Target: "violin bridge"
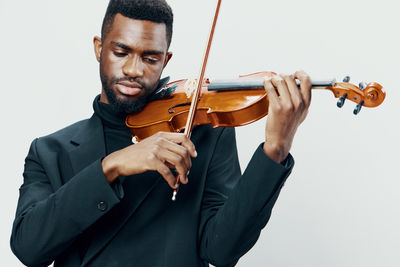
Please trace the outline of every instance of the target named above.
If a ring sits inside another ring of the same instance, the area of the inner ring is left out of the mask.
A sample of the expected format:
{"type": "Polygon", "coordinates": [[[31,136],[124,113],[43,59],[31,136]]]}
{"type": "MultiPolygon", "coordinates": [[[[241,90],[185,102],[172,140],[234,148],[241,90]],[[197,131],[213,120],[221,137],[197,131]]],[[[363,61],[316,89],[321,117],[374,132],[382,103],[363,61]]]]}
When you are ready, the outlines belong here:
{"type": "Polygon", "coordinates": [[[198,79],[192,78],[191,79],[187,79],[184,85],[184,90],[186,94],[187,98],[190,98],[193,94],[197,87],[198,79]]]}

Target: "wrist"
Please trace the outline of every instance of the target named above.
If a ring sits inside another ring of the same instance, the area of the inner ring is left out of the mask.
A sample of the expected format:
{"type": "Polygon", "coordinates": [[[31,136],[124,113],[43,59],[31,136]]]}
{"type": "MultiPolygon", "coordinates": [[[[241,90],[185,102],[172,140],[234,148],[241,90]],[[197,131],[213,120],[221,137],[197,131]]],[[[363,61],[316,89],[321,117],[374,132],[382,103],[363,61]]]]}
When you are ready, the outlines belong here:
{"type": "Polygon", "coordinates": [[[111,184],[115,179],[119,177],[118,168],[116,162],[115,162],[110,155],[102,159],[101,165],[102,163],[102,169],[108,183],[111,184]]]}
{"type": "Polygon", "coordinates": [[[263,145],[263,149],[265,154],[270,158],[275,161],[275,162],[280,163],[286,158],[289,152],[285,147],[284,145],[273,144],[269,142],[265,142],[263,145]]]}

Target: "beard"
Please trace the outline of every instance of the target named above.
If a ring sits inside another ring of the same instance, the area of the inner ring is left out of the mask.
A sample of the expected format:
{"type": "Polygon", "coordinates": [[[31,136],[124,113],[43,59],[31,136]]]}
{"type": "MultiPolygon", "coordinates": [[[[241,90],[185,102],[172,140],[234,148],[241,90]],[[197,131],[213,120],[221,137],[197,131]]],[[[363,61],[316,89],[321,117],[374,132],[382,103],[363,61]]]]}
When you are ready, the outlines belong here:
{"type": "Polygon", "coordinates": [[[139,79],[138,78],[126,77],[119,78],[113,77],[111,78],[106,75],[103,70],[102,64],[100,61],[100,76],[103,89],[107,97],[109,103],[115,111],[119,113],[123,113],[127,114],[140,112],[144,107],[148,101],[149,96],[154,88],[150,88],[139,79]],[[115,91],[113,88],[113,86],[122,81],[126,81],[135,82],[141,85],[143,90],[145,90],[145,94],[140,96],[134,100],[123,100],[118,98],[115,91]]]}

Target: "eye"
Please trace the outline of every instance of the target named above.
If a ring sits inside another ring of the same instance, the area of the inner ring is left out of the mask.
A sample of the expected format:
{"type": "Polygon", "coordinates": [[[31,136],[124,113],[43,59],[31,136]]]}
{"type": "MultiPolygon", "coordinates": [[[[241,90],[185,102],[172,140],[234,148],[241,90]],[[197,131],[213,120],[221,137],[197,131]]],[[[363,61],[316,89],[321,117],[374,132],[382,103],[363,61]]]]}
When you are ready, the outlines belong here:
{"type": "Polygon", "coordinates": [[[154,58],[146,56],[142,58],[144,59],[143,60],[151,64],[155,64],[159,61],[158,60],[157,58],[154,58]]]}
{"type": "Polygon", "coordinates": [[[127,56],[127,53],[115,51],[113,51],[114,55],[118,57],[123,57],[127,56]]]}

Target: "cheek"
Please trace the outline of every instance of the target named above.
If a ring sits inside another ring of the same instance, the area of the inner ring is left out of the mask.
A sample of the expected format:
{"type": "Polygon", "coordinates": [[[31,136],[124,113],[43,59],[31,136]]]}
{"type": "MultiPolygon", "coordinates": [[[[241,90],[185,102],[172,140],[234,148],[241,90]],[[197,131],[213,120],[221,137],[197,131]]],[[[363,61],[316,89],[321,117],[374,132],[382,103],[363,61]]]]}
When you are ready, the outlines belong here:
{"type": "Polygon", "coordinates": [[[110,56],[111,55],[106,55],[103,59],[102,61],[103,65],[103,70],[108,77],[112,79],[113,78],[118,78],[122,77],[122,72],[123,62],[120,61],[122,60],[117,60],[110,56]]]}
{"type": "Polygon", "coordinates": [[[150,75],[148,82],[150,86],[151,87],[155,88],[158,84],[161,74],[159,70],[155,70],[151,73],[151,77],[150,75]]]}
{"type": "Polygon", "coordinates": [[[150,79],[155,82],[159,82],[158,81],[162,73],[163,67],[162,69],[163,65],[161,64],[156,64],[158,65],[154,65],[149,68],[148,69],[150,79]]]}

